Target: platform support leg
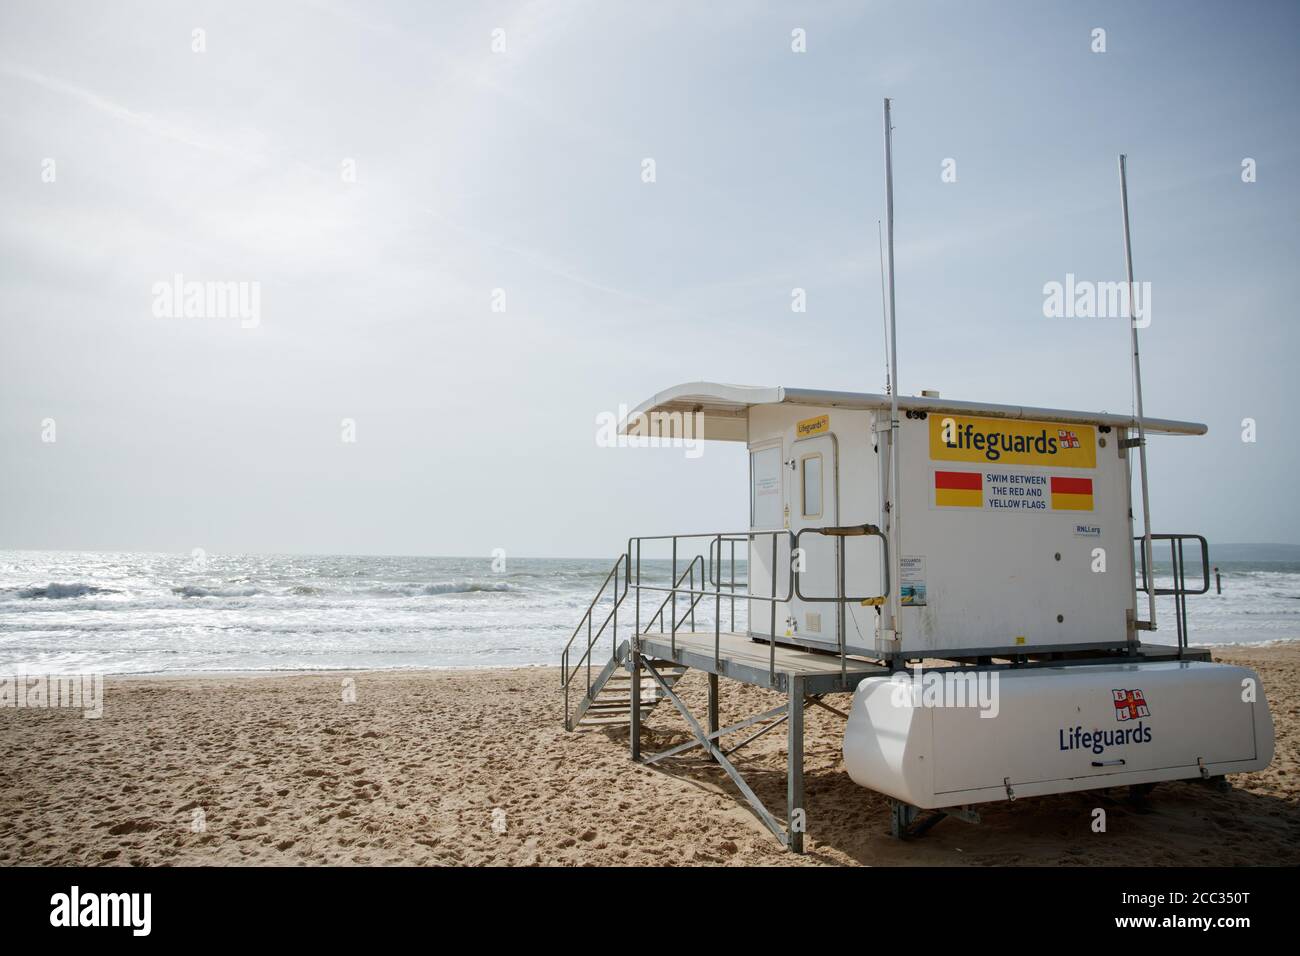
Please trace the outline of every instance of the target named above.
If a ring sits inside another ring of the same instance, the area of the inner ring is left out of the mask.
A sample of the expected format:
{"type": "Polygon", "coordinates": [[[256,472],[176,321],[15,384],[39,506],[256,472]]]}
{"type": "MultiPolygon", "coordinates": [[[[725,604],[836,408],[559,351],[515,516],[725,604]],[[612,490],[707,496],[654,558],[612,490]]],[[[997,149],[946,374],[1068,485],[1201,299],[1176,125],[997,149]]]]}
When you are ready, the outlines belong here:
{"type": "Polygon", "coordinates": [[[630,758],[634,761],[639,761],[641,756],[640,745],[641,713],[641,704],[640,699],[642,672],[640,654],[634,649],[629,655],[630,685],[630,723],[629,738],[630,758]]]}
{"type": "Polygon", "coordinates": [[[717,674],[711,673],[708,676],[708,731],[711,736],[717,733],[720,727],[719,720],[719,708],[718,704],[719,694],[719,680],[717,674]]]}
{"type": "Polygon", "coordinates": [[[787,746],[787,826],[788,848],[795,853],[803,853],[803,838],[807,823],[804,805],[803,755],[804,733],[804,679],[793,675],[789,678],[788,697],[787,746]]]}
{"type": "Polygon", "coordinates": [[[912,825],[919,815],[919,809],[904,802],[892,798],[888,800],[890,808],[891,836],[900,840],[907,839],[911,834],[912,825]]]}

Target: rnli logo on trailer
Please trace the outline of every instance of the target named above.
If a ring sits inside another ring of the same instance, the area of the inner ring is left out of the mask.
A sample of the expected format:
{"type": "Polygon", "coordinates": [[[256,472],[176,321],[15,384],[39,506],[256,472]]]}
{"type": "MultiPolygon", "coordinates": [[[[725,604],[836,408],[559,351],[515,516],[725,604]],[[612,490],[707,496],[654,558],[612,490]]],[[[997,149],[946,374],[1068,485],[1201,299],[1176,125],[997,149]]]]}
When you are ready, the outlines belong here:
{"type": "Polygon", "coordinates": [[[1112,694],[1114,707],[1117,720],[1121,722],[1150,716],[1150,712],[1142,690],[1138,689],[1127,690],[1123,689],[1113,689],[1112,694]]]}
{"type": "Polygon", "coordinates": [[[1075,432],[1063,429],[1058,429],[1058,442],[1061,448],[1067,449],[1080,447],[1080,442],[1075,432]]]}

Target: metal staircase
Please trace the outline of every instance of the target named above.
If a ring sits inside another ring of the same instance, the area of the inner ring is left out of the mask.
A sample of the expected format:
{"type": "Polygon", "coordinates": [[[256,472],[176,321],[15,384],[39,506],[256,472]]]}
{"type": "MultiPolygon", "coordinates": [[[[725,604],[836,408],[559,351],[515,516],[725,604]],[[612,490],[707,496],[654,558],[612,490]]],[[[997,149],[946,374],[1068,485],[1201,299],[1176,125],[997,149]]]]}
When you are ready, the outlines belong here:
{"type": "MultiPolygon", "coordinates": [[[[631,648],[630,641],[618,642],[618,611],[629,591],[629,558],[625,553],[616,560],[563,650],[561,664],[565,704],[565,729],[572,731],[581,726],[630,724],[633,698],[633,677],[627,664],[631,648]],[[594,676],[592,672],[596,648],[608,629],[610,638],[611,657],[594,676]],[[571,686],[581,673],[585,675],[582,697],[571,707],[571,686]],[[586,641],[582,654],[571,663],[574,642],[586,630],[586,641]],[[598,627],[594,622],[607,605],[608,610],[598,627]]],[[[665,611],[672,602],[672,631],[674,635],[682,625],[694,626],[694,611],[703,594],[690,595],[685,612],[678,617],[675,593],[669,593],[643,629],[650,632],[657,620],[660,632],[666,632],[665,611]]],[[[641,720],[661,701],[668,698],[664,690],[647,672],[641,671],[636,696],[641,720]]],[[[696,591],[697,573],[702,587],[706,568],[703,557],[697,555],[673,582],[672,588],[679,588],[689,579],[691,592],[696,591]]],[[[689,669],[670,660],[651,659],[652,663],[670,690],[689,669]]]]}
{"type": "MultiPolygon", "coordinates": [[[[802,853],[806,816],[804,808],[804,711],[809,703],[845,715],[820,699],[828,693],[850,693],[865,677],[889,675],[889,667],[847,656],[842,638],[837,652],[776,645],[776,606],[790,602],[798,591],[801,569],[792,557],[800,533],[816,533],[836,538],[841,570],[844,538],[882,533],[872,525],[813,529],[656,536],[629,539],[627,551],[615,561],[562,651],[561,664],[565,729],[571,731],[593,725],[627,725],[630,760],[649,766],[700,747],[718,765],[767,829],[790,850],[802,853]],[[781,725],[786,729],[786,805],[783,819],[769,811],[731,758],[734,753],[781,725]],[[784,703],[721,727],[719,679],[723,677],[784,695],[784,703]],[[652,754],[641,753],[643,719],[664,700],[687,725],[692,739],[652,754]],[[768,593],[750,593],[748,567],[742,580],[737,577],[734,552],[737,543],[753,549],[756,540],[771,538],[768,593]],[[765,654],[746,625],[737,629],[736,602],[770,604],[765,654]],[[707,713],[697,719],[674,687],[692,669],[707,678],[707,713]],[[669,560],[657,559],[643,571],[642,543],[671,550],[669,560]],[[627,637],[619,640],[619,613],[629,595],[633,596],[622,616],[627,637]],[[788,591],[781,595],[777,581],[788,567],[788,591]],[[643,596],[658,604],[652,614],[642,613],[643,596]],[[724,738],[744,730],[747,735],[737,743],[724,744],[724,738]],[[730,607],[730,627],[723,632],[723,606],[730,607]],[[732,548],[728,569],[724,572],[724,547],[732,548]],[[787,545],[786,560],[777,561],[781,541],[787,545]],[[704,630],[695,627],[698,606],[704,630]],[[683,571],[679,562],[692,554],[683,571]]],[[[804,597],[839,604],[863,600],[845,596],[842,573],[836,598],[804,597]]]]}
{"type": "MultiPolygon", "coordinates": [[[[576,720],[570,731],[580,726],[627,726],[631,724],[632,685],[633,677],[623,665],[627,656],[624,652],[622,659],[613,661],[608,675],[603,674],[594,681],[591,689],[578,704],[575,715],[576,720]]],[[[643,671],[637,700],[642,721],[656,706],[667,697],[649,674],[643,671]]],[[[652,662],[670,689],[687,673],[688,667],[657,659],[652,662]]]]}

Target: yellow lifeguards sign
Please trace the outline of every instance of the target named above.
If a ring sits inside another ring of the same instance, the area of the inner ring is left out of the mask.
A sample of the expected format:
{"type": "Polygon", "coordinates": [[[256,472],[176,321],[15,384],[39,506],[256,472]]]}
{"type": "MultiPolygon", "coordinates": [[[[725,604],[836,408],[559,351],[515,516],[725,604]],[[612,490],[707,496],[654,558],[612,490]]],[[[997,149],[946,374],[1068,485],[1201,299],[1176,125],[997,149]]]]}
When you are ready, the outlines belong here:
{"type": "Polygon", "coordinates": [[[954,461],[975,463],[1085,469],[1095,469],[1097,441],[1094,426],[974,417],[931,412],[928,417],[930,425],[930,459],[937,461],[954,461]]]}
{"type": "Polygon", "coordinates": [[[827,432],[829,431],[829,415],[823,415],[816,417],[797,421],[796,434],[798,438],[803,438],[827,432]]]}

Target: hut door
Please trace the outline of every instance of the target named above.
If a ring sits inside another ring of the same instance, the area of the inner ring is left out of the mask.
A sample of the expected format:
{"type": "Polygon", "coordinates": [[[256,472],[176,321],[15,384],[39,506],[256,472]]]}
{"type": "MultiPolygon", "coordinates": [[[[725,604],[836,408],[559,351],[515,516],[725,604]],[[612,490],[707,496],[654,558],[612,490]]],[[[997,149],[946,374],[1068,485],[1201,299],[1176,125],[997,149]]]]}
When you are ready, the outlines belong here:
{"type": "MultiPolygon", "coordinates": [[[[786,494],[789,472],[785,466],[781,439],[777,438],[750,447],[750,533],[747,576],[750,594],[769,597],[784,595],[788,589],[788,544],[784,535],[771,533],[785,527],[786,494]],[[772,558],[774,538],[777,552],[775,566],[772,558]]],[[[749,628],[752,636],[768,636],[772,629],[772,601],[748,601],[749,628]]],[[[787,604],[781,603],[776,608],[776,635],[782,634],[783,623],[789,613],[787,604]]]]}
{"type": "MultiPolygon", "coordinates": [[[[789,502],[791,530],[796,532],[805,529],[839,525],[837,441],[833,433],[826,433],[794,442],[788,468],[791,477],[789,502]]],[[[781,633],[802,643],[838,647],[838,608],[834,602],[800,601],[797,596],[792,602],[781,633]]],[[[803,566],[799,589],[808,597],[835,597],[837,578],[835,538],[806,533],[801,540],[801,553],[794,556],[803,566]]]]}

